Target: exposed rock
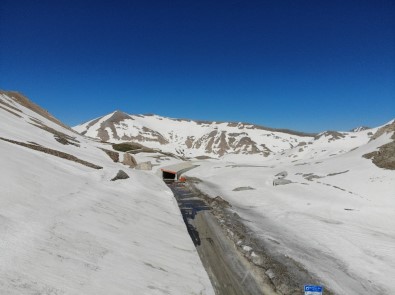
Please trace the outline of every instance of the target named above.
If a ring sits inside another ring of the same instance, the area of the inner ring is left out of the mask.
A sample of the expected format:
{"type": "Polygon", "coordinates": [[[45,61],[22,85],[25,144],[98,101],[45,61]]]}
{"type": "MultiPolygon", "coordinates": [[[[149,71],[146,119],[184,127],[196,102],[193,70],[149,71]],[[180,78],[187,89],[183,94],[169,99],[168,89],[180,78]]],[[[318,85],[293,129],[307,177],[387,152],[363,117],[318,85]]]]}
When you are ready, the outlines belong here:
{"type": "Polygon", "coordinates": [[[194,157],[198,160],[200,160],[213,159],[213,158],[208,156],[203,155],[201,156],[194,157]]]}
{"type": "Polygon", "coordinates": [[[325,131],[315,136],[314,139],[317,140],[323,137],[328,137],[328,142],[329,142],[340,139],[345,137],[345,135],[339,132],[335,131],[325,131]]]}
{"type": "Polygon", "coordinates": [[[105,149],[102,148],[102,149],[113,161],[114,162],[119,162],[119,153],[117,152],[105,149]]]}
{"type": "Polygon", "coordinates": [[[57,157],[76,162],[91,168],[98,169],[102,169],[103,167],[96,165],[86,161],[80,159],[74,156],[61,151],[55,150],[38,145],[21,142],[8,139],[0,137],[1,140],[5,141],[25,147],[38,151],[46,153],[57,157]]]}
{"type": "Polygon", "coordinates": [[[112,145],[113,149],[117,151],[127,152],[129,151],[143,148],[143,145],[139,144],[140,143],[130,142],[123,142],[125,143],[113,144],[112,145]]]}
{"type": "Polygon", "coordinates": [[[281,178],[283,179],[274,179],[273,182],[273,186],[282,185],[284,185],[292,183],[292,181],[285,179],[281,178]]]}
{"type": "Polygon", "coordinates": [[[152,170],[152,163],[149,161],[145,162],[142,162],[136,165],[135,169],[142,170],[152,170]]]}
{"type": "Polygon", "coordinates": [[[113,181],[114,181],[122,179],[126,179],[130,178],[128,174],[122,170],[119,170],[116,176],[112,179],[110,180],[113,181]]]}
{"type": "Polygon", "coordinates": [[[386,169],[395,170],[395,121],[379,129],[371,138],[371,140],[376,139],[385,133],[394,132],[391,138],[393,141],[384,145],[380,147],[378,151],[376,151],[363,155],[364,158],[371,159],[374,164],[379,167],[386,169]]]}
{"type": "Polygon", "coordinates": [[[305,173],[307,174],[303,174],[303,176],[306,180],[311,181],[315,179],[324,178],[321,176],[319,176],[312,173],[305,173]]]}
{"type": "MultiPolygon", "coordinates": [[[[370,141],[377,139],[379,137],[385,133],[394,132],[395,132],[395,120],[390,124],[388,124],[384,126],[377,130],[377,132],[371,137],[370,141]]],[[[391,138],[394,139],[394,136],[391,138]]]]}
{"type": "Polygon", "coordinates": [[[372,128],[365,126],[359,126],[361,127],[357,127],[350,130],[350,132],[358,132],[370,129],[372,128]]]}
{"type": "Polygon", "coordinates": [[[123,158],[123,159],[122,163],[126,165],[129,165],[131,167],[136,167],[137,163],[137,162],[134,157],[130,154],[128,153],[124,153],[123,158]]]}
{"type": "Polygon", "coordinates": [[[255,190],[255,188],[249,186],[245,187],[238,187],[232,190],[235,191],[240,191],[251,190],[255,190]]]}
{"type": "MultiPolygon", "coordinates": [[[[0,105],[0,108],[12,114],[17,117],[22,118],[22,116],[4,107],[0,105]]],[[[3,103],[1,100],[0,103],[3,103]]]]}
{"type": "Polygon", "coordinates": [[[275,278],[275,274],[273,270],[271,269],[269,269],[264,273],[271,279],[275,278]]]}
{"type": "Polygon", "coordinates": [[[330,173],[326,176],[333,176],[346,173],[350,170],[346,170],[345,171],[330,173]]]}
{"type": "Polygon", "coordinates": [[[101,126],[98,128],[97,119],[85,124],[82,129],[80,125],[78,129],[83,133],[87,129],[94,130],[96,136],[102,140],[116,142],[121,141],[133,141],[143,143],[154,142],[161,143],[159,145],[176,144],[176,153],[184,157],[192,156],[197,153],[188,153],[192,150],[200,150],[201,154],[208,156],[219,157],[229,154],[258,154],[266,157],[278,151],[278,145],[269,143],[269,149],[256,135],[257,131],[262,132],[261,136],[267,136],[282,142],[287,142],[291,147],[297,144],[303,138],[296,138],[302,136],[311,137],[316,134],[310,134],[295,132],[289,130],[268,128],[252,124],[244,123],[208,122],[179,119],[162,118],[156,115],[154,120],[167,120],[191,123],[191,131],[194,131],[196,125],[200,125],[201,131],[195,134],[180,134],[174,130],[156,131],[152,124],[146,124],[144,121],[135,123],[128,120],[131,118],[137,122],[139,115],[130,115],[120,112],[115,112],[104,121],[102,120],[101,126]],[[274,134],[273,132],[282,132],[283,134],[274,134]],[[225,127],[233,129],[222,129],[225,127]],[[289,136],[294,134],[294,138],[289,136]]]}
{"type": "MultiPolygon", "coordinates": [[[[14,111],[21,113],[24,113],[21,110],[13,106],[5,101],[1,100],[0,99],[0,104],[1,104],[14,111]]],[[[0,91],[0,94],[2,94],[2,91],[0,91]]]]}
{"type": "Polygon", "coordinates": [[[257,254],[254,252],[252,252],[251,257],[251,259],[252,263],[258,266],[263,267],[264,265],[264,260],[262,256],[257,254]]]}
{"type": "Polygon", "coordinates": [[[100,121],[101,118],[96,118],[98,119],[95,119],[89,122],[89,124],[85,127],[88,129],[94,125],[99,121],[100,121]]]}
{"type": "Polygon", "coordinates": [[[53,134],[56,141],[64,145],[73,145],[79,147],[79,143],[80,143],[76,138],[76,137],[71,136],[59,131],[44,124],[39,120],[34,118],[29,119],[35,123],[29,123],[34,126],[53,134]]]}
{"type": "MultiPolygon", "coordinates": [[[[372,162],[377,166],[381,168],[393,170],[395,170],[395,141],[392,142],[384,145],[379,148],[379,151],[375,151],[364,155],[362,156],[368,159],[372,159],[372,162]]],[[[393,138],[395,139],[394,135],[393,138]]]]}
{"type": "Polygon", "coordinates": [[[286,177],[287,177],[288,174],[287,171],[283,171],[275,175],[277,178],[278,179],[282,179],[286,177]]]}
{"type": "Polygon", "coordinates": [[[195,137],[193,136],[188,136],[186,140],[185,139],[185,144],[187,148],[192,148],[193,143],[195,139],[195,137]]]}
{"type": "Polygon", "coordinates": [[[210,205],[214,207],[219,206],[222,208],[228,208],[232,207],[230,203],[222,198],[223,197],[217,196],[215,198],[210,200],[211,201],[210,205]]]}

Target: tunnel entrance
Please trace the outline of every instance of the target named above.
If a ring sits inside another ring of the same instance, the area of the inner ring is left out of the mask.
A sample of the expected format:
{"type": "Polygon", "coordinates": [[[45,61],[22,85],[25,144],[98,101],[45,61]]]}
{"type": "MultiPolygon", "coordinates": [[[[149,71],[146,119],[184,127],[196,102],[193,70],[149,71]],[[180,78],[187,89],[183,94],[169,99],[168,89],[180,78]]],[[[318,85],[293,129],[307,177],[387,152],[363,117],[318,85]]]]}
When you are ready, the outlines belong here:
{"type": "Polygon", "coordinates": [[[176,180],[176,172],[169,171],[163,170],[162,171],[162,175],[164,180],[176,180]]]}

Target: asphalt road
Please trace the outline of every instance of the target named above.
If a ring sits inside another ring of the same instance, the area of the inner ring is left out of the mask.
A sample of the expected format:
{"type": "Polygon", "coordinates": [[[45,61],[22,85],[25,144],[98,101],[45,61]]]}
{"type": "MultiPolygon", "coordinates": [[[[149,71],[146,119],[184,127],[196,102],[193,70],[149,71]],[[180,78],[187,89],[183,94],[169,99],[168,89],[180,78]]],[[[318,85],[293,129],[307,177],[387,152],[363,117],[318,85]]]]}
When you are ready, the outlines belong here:
{"type": "Polygon", "coordinates": [[[206,269],[216,293],[222,295],[246,295],[277,294],[264,280],[261,273],[257,272],[253,265],[239,253],[234,244],[226,235],[216,219],[210,212],[210,207],[202,200],[181,183],[167,183],[172,190],[177,200],[189,233],[196,247],[202,262],[206,269]]]}

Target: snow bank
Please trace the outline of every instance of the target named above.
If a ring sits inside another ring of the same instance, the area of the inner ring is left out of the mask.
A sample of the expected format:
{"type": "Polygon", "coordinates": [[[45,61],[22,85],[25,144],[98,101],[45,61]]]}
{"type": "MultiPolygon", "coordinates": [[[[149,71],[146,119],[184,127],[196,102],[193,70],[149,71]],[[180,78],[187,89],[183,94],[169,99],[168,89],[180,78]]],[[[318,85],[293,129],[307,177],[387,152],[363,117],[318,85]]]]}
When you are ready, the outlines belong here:
{"type": "Polygon", "coordinates": [[[112,161],[100,148],[109,148],[105,145],[92,141],[64,128],[13,102],[10,97],[1,94],[0,99],[20,110],[19,117],[4,109],[13,110],[4,105],[0,110],[0,137],[23,142],[30,142],[71,154],[105,168],[96,170],[80,164],[0,140],[1,163],[0,168],[0,294],[199,294],[214,294],[210,282],[186,229],[177,205],[170,190],[153,173],[133,170],[112,161]],[[53,134],[32,125],[32,118],[38,119],[45,125],[75,138],[80,146],[64,145],[55,140],[53,134]],[[120,168],[129,173],[130,179],[110,182],[120,168]]]}
{"type": "MultiPolygon", "coordinates": [[[[380,169],[361,156],[390,141],[390,133],[349,152],[339,152],[334,156],[310,153],[303,156],[296,162],[293,157],[287,159],[286,154],[278,160],[274,157],[266,161],[247,161],[243,158],[232,157],[232,162],[212,161],[200,161],[200,166],[187,172],[187,175],[200,178],[204,181],[198,187],[214,197],[218,195],[230,202],[237,213],[247,221],[247,225],[264,241],[267,248],[273,255],[287,255],[303,265],[309,271],[317,275],[324,284],[339,294],[395,294],[395,258],[395,171],[380,169]],[[282,186],[272,186],[276,174],[283,171],[288,171],[287,179],[293,182],[282,186]],[[255,190],[234,190],[238,187],[251,187],[255,190]]],[[[316,282],[300,282],[308,284],[316,282]]]]}

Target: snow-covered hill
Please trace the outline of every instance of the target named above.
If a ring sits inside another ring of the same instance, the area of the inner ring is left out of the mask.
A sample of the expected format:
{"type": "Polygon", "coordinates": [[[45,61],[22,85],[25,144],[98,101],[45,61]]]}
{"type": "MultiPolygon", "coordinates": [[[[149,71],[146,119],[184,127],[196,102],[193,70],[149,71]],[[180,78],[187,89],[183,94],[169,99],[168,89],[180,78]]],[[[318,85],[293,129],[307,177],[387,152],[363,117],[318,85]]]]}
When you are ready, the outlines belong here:
{"type": "Polygon", "coordinates": [[[73,129],[82,134],[105,141],[116,143],[128,141],[137,142],[149,147],[172,153],[189,158],[204,156],[216,158],[231,154],[246,155],[256,155],[271,158],[291,157],[295,159],[320,156],[325,157],[347,152],[369,142],[371,137],[379,128],[359,128],[354,131],[346,132],[329,131],[318,134],[307,134],[289,130],[268,128],[246,123],[211,122],[168,118],[155,115],[131,115],[118,111],[74,127],[73,129]]]}
{"type": "Polygon", "coordinates": [[[262,250],[271,253],[273,257],[288,257],[304,269],[316,275],[326,287],[338,294],[393,294],[395,289],[392,278],[395,274],[395,238],[394,234],[395,222],[395,156],[395,120],[374,128],[356,128],[350,132],[328,131],[313,135],[302,134],[297,132],[271,129],[240,123],[199,122],[166,118],[154,115],[137,116],[116,112],[74,128],[78,131],[93,137],[112,142],[132,141],[189,157],[208,156],[221,159],[211,159],[194,162],[198,167],[185,174],[201,179],[198,187],[213,197],[220,196],[234,205],[232,210],[240,215],[252,231],[261,238],[265,248],[254,248],[246,237],[241,237],[238,243],[249,248],[257,256],[262,250]],[[283,180],[277,175],[282,172],[288,175],[283,180]],[[274,187],[274,183],[288,183],[274,187]]]}
{"type": "MultiPolygon", "coordinates": [[[[329,131],[313,134],[267,128],[245,123],[221,123],[173,119],[152,115],[132,115],[116,112],[70,129],[48,113],[19,94],[0,91],[0,294],[214,294],[210,282],[187,232],[172,193],[155,173],[134,170],[120,163],[127,158],[123,152],[114,155],[111,145],[102,141],[118,143],[131,141],[189,158],[208,156],[216,159],[192,160],[197,167],[186,174],[200,179],[199,188],[214,197],[219,195],[233,206],[231,211],[239,214],[253,233],[262,239],[264,248],[253,248],[247,236],[240,237],[239,246],[250,250],[244,255],[257,255],[264,250],[275,259],[290,259],[296,262],[299,270],[311,272],[336,294],[394,294],[395,258],[395,223],[395,120],[374,128],[357,128],[351,132],[329,131]],[[110,181],[121,168],[131,177],[125,180],[110,181]]],[[[165,154],[143,152],[135,155],[137,161],[152,161],[155,170],[165,163],[181,162],[165,154]]]]}
{"type": "Polygon", "coordinates": [[[186,294],[213,294],[211,284],[183,222],[180,212],[171,192],[161,180],[149,172],[138,171],[113,161],[103,150],[112,147],[79,135],[18,93],[1,91],[0,96],[0,294],[14,295],[27,294],[186,294]],[[121,168],[131,177],[125,180],[110,181],[121,168]]]}
{"type": "Polygon", "coordinates": [[[232,153],[241,154],[255,154],[266,156],[293,147],[304,141],[310,141],[314,135],[287,130],[278,130],[245,123],[214,122],[173,119],[156,115],[129,115],[118,110],[110,114],[74,127],[76,131],[88,136],[111,142],[135,141],[153,148],[158,148],[164,151],[175,153],[181,156],[190,157],[202,156],[217,157],[232,153]]]}
{"type": "Polygon", "coordinates": [[[395,123],[393,122],[379,129],[368,143],[358,142],[358,138],[342,138],[331,142],[334,135],[323,134],[317,138],[313,144],[291,149],[266,160],[256,156],[243,157],[232,155],[226,156],[220,160],[209,160],[194,162],[198,167],[187,172],[187,176],[200,179],[198,187],[212,197],[220,196],[232,205],[233,212],[239,214],[255,237],[259,237],[261,245],[251,244],[251,239],[244,235],[235,236],[233,227],[229,229],[231,238],[237,242],[241,249],[246,246],[249,252],[244,255],[259,257],[262,252],[280,260],[288,259],[297,263],[298,267],[316,275],[320,281],[303,282],[307,284],[320,284],[337,294],[358,295],[363,294],[388,295],[395,294],[395,169],[395,139],[395,123]],[[361,146],[346,152],[351,146],[361,146]],[[373,162],[366,156],[373,154],[373,162]]]}

